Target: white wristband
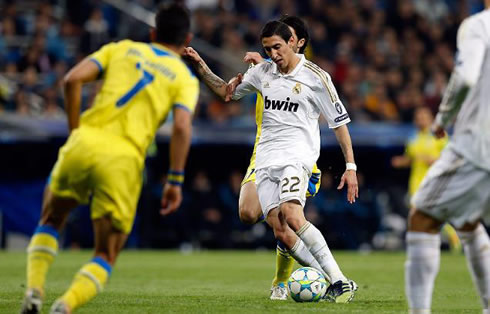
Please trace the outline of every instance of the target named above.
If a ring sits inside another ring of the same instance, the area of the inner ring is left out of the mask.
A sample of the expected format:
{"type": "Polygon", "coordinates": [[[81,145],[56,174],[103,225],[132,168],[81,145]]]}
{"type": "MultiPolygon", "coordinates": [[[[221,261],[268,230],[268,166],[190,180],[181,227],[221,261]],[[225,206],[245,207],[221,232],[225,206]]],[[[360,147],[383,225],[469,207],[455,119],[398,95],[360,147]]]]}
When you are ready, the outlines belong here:
{"type": "Polygon", "coordinates": [[[357,171],[357,167],[355,163],[346,163],[346,170],[350,170],[357,171]]]}

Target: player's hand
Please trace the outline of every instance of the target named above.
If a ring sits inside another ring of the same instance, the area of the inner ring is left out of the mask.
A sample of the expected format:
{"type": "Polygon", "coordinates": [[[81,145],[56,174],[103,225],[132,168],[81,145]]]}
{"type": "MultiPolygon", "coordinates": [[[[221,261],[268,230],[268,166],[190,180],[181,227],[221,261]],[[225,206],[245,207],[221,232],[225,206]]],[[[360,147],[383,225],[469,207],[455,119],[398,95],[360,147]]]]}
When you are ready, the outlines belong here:
{"type": "Polygon", "coordinates": [[[391,160],[392,167],[396,168],[400,168],[404,166],[405,165],[404,160],[404,156],[394,156],[391,160]]]}
{"type": "Polygon", "coordinates": [[[242,82],[243,76],[241,73],[238,73],[237,76],[233,77],[228,83],[227,87],[226,88],[225,101],[229,101],[231,100],[235,90],[238,85],[242,82]]]}
{"type": "Polygon", "coordinates": [[[431,128],[432,132],[436,138],[440,139],[445,137],[447,134],[444,128],[440,125],[436,123],[434,123],[431,128]]]}
{"type": "Polygon", "coordinates": [[[164,187],[161,202],[161,207],[160,214],[164,216],[168,215],[176,211],[181,204],[182,200],[182,190],[181,186],[176,185],[172,185],[167,183],[164,187]]]}
{"type": "Polygon", "coordinates": [[[257,52],[247,52],[243,60],[246,63],[251,63],[255,65],[256,64],[263,62],[264,60],[261,55],[257,52]]]}
{"type": "Polygon", "coordinates": [[[198,63],[202,61],[202,59],[196,50],[191,47],[185,47],[182,56],[191,61],[195,63],[198,63]]]}
{"type": "Polygon", "coordinates": [[[339,186],[336,188],[339,190],[343,188],[345,183],[347,184],[348,191],[347,192],[347,199],[350,204],[354,203],[356,198],[358,198],[358,185],[356,171],[352,170],[346,170],[342,176],[341,179],[339,186]]]}

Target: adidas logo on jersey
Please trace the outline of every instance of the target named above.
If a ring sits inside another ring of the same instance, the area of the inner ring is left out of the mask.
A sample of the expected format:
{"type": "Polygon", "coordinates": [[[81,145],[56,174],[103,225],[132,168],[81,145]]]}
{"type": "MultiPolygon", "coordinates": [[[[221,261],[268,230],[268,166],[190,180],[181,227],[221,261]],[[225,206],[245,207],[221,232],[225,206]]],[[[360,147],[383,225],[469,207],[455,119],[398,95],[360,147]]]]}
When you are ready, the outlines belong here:
{"type": "Polygon", "coordinates": [[[282,100],[277,100],[269,99],[266,95],[265,100],[265,109],[278,110],[297,112],[299,105],[299,103],[289,102],[291,98],[287,97],[286,101],[282,100]]]}

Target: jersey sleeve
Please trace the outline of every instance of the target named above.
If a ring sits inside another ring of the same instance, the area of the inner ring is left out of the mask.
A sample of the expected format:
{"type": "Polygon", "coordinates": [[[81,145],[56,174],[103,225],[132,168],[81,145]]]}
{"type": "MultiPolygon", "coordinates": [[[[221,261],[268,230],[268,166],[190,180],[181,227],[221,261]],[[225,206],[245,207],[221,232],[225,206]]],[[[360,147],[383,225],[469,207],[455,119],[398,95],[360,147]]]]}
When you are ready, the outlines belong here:
{"type": "Polygon", "coordinates": [[[342,102],[341,102],[336,90],[331,80],[329,75],[324,71],[319,77],[321,84],[321,88],[317,89],[316,94],[317,101],[316,103],[322,113],[327,121],[329,128],[336,128],[345,124],[351,121],[349,116],[342,102]]]}
{"type": "Polygon", "coordinates": [[[114,51],[117,47],[118,43],[110,43],[103,46],[98,50],[87,57],[97,65],[99,69],[101,74],[106,70],[114,51]]]}
{"type": "Polygon", "coordinates": [[[462,23],[458,31],[457,38],[457,53],[454,70],[458,73],[469,86],[475,85],[480,75],[486,48],[486,41],[484,32],[485,28],[481,19],[472,19],[470,18],[462,23]]]}
{"type": "Polygon", "coordinates": [[[182,76],[177,83],[177,89],[174,100],[173,104],[173,108],[177,108],[184,109],[192,113],[193,113],[197,104],[199,93],[199,82],[195,75],[194,76],[189,70],[188,73],[182,76]]]}
{"type": "Polygon", "coordinates": [[[262,64],[260,64],[249,68],[248,70],[244,75],[242,82],[237,86],[233,95],[232,99],[236,100],[241,98],[251,93],[260,92],[260,76],[262,64]]]}

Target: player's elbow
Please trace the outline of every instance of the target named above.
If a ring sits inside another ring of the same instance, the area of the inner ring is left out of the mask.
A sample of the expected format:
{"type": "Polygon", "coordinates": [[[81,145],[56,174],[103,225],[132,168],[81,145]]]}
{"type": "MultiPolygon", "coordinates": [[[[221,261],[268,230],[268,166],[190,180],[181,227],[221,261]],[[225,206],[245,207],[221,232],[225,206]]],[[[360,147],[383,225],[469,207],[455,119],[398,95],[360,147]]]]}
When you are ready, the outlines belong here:
{"type": "Polygon", "coordinates": [[[68,72],[63,78],[63,85],[65,88],[68,87],[73,86],[79,83],[81,83],[81,80],[77,77],[75,73],[71,72],[68,72]]]}

